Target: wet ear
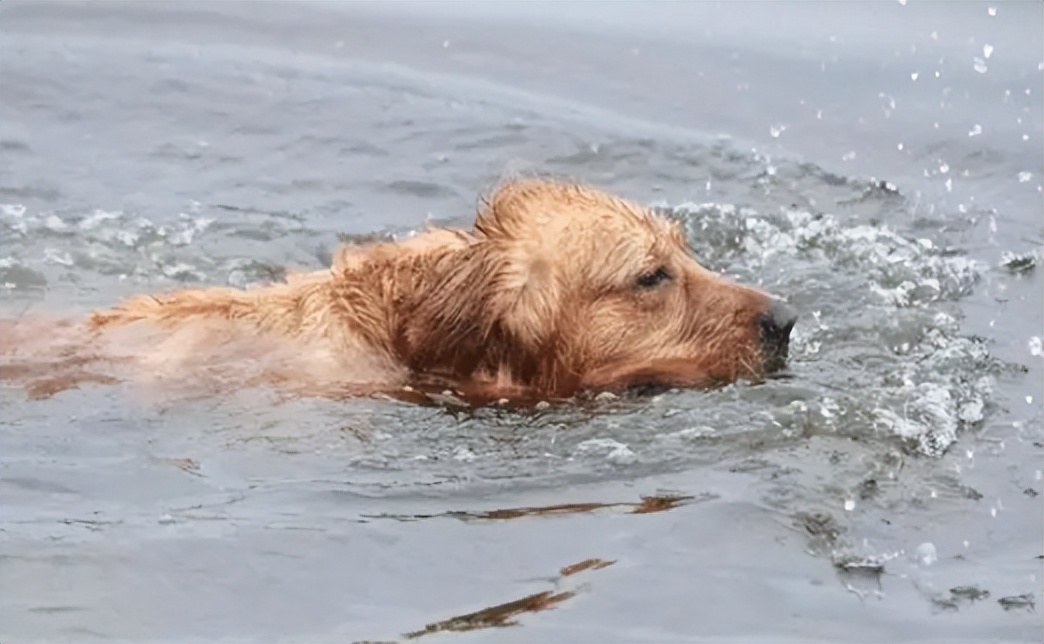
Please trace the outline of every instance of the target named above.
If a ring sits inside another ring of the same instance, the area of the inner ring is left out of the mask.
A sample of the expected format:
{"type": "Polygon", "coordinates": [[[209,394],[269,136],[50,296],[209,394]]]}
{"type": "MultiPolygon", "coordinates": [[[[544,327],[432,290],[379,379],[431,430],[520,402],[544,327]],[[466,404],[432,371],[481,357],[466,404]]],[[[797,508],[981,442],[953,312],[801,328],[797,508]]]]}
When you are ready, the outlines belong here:
{"type": "Polygon", "coordinates": [[[456,371],[469,371],[483,362],[512,361],[537,351],[553,331],[558,298],[549,261],[532,258],[487,239],[439,257],[431,268],[429,281],[421,285],[404,314],[408,316],[400,336],[400,353],[413,368],[448,367],[456,371]]]}
{"type": "Polygon", "coordinates": [[[398,342],[399,352],[411,367],[417,369],[445,366],[455,370],[467,370],[466,363],[474,367],[481,358],[481,348],[494,329],[494,317],[490,314],[491,298],[495,291],[497,279],[497,268],[491,260],[485,243],[477,243],[469,247],[446,253],[436,258],[428,271],[428,275],[421,279],[402,312],[405,317],[398,342]]]}
{"type": "Polygon", "coordinates": [[[554,270],[553,241],[546,238],[546,224],[552,217],[557,202],[568,200],[552,199],[563,187],[547,182],[517,180],[504,183],[486,200],[475,222],[475,227],[495,250],[500,265],[496,291],[493,295],[493,307],[506,329],[513,337],[515,343],[535,350],[545,343],[554,328],[557,313],[560,309],[560,288],[554,270]]]}
{"type": "Polygon", "coordinates": [[[519,248],[508,261],[501,279],[501,288],[495,295],[497,311],[505,328],[519,345],[535,351],[545,344],[553,332],[560,309],[561,294],[551,260],[538,254],[534,254],[519,248]]]}

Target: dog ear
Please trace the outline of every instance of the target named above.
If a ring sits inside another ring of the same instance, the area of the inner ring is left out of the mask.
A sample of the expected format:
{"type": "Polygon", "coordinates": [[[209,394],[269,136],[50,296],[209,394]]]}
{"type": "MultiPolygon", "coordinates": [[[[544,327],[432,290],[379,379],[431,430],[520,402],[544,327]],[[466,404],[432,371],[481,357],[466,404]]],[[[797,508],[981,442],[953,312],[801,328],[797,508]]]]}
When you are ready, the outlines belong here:
{"type": "Polygon", "coordinates": [[[551,278],[550,267],[542,262],[525,262],[507,246],[485,239],[465,248],[444,253],[432,261],[427,278],[421,281],[403,311],[405,318],[399,337],[399,353],[413,369],[427,371],[448,371],[459,375],[468,374],[479,368],[495,369],[528,363],[541,351],[554,325],[558,289],[548,288],[551,278]]]}
{"type": "Polygon", "coordinates": [[[558,312],[562,310],[560,277],[555,274],[554,243],[543,224],[554,217],[553,204],[546,203],[549,195],[561,190],[562,186],[547,182],[516,180],[501,185],[485,201],[476,219],[475,228],[488,242],[500,264],[494,308],[517,343],[535,350],[547,342],[554,326],[558,312]]]}
{"type": "Polygon", "coordinates": [[[397,342],[397,349],[406,364],[418,371],[443,370],[458,373],[473,370],[482,359],[482,349],[495,329],[495,317],[491,309],[497,283],[497,266],[492,262],[484,243],[478,243],[466,248],[439,254],[425,267],[427,274],[420,277],[402,309],[403,320],[397,342]]]}

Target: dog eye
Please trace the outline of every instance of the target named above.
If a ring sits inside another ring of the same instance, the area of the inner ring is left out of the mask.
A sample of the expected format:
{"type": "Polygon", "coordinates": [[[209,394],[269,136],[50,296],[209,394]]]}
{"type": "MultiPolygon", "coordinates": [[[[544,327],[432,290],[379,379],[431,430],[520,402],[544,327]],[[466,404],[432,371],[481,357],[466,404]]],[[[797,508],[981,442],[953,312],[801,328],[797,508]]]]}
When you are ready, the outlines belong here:
{"type": "Polygon", "coordinates": [[[638,287],[645,289],[651,289],[671,279],[671,277],[664,267],[660,267],[653,272],[642,275],[636,281],[638,287]]]}

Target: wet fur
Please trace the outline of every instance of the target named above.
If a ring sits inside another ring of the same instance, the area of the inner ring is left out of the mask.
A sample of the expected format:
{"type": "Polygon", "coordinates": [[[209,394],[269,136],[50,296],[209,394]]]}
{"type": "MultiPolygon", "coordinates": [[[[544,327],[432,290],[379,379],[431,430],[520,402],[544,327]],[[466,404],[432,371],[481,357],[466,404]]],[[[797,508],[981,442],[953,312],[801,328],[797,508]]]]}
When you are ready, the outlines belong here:
{"type": "Polygon", "coordinates": [[[146,377],[161,387],[194,387],[215,390],[262,385],[306,395],[362,395],[433,382],[482,396],[569,396],[582,389],[611,389],[653,383],[694,386],[763,375],[764,363],[758,344],[758,320],[772,301],[765,293],[724,280],[696,263],[675,224],[636,204],[587,186],[538,179],[506,182],[485,200],[471,231],[434,229],[402,241],[340,248],[329,269],[290,276],[285,283],[252,289],[208,288],[134,297],[115,307],[92,313],[83,325],[64,326],[62,348],[43,351],[17,320],[0,325],[0,378],[26,382],[30,390],[48,395],[81,382],[146,377]],[[662,268],[670,278],[650,288],[640,280],[662,268]]]}

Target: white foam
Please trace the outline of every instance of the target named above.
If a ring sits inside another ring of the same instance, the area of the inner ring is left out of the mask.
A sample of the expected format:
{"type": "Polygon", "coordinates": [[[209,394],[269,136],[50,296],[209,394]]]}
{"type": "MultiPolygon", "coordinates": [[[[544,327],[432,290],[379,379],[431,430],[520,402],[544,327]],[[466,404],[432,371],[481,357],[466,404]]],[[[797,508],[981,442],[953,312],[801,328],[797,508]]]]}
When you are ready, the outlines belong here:
{"type": "Polygon", "coordinates": [[[79,229],[86,231],[91,230],[105,222],[118,220],[123,217],[122,211],[107,211],[96,209],[90,215],[79,222],[79,229]]]}
{"type": "MultiPolygon", "coordinates": [[[[791,286],[783,276],[780,287],[790,296],[807,284],[823,289],[832,315],[823,311],[806,312],[791,337],[791,361],[836,362],[834,346],[840,338],[861,343],[861,354],[880,355],[854,372],[851,364],[830,365],[848,374],[851,396],[822,396],[813,425],[839,430],[839,420],[852,412],[864,417],[867,409],[877,430],[914,442],[922,453],[938,456],[954,442],[961,429],[983,422],[993,383],[986,367],[991,358],[981,341],[962,337],[959,323],[951,314],[930,308],[940,301],[958,299],[968,294],[988,267],[984,263],[956,254],[936,240],[906,237],[886,226],[870,224],[845,225],[832,215],[795,208],[768,215],[730,204],[687,204],[672,209],[689,231],[700,259],[739,264],[747,271],[798,275],[791,286]]],[[[778,416],[786,426],[793,414],[779,409],[778,416]]]]}

